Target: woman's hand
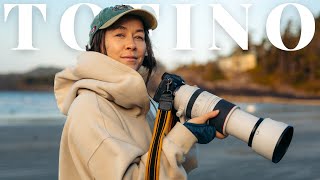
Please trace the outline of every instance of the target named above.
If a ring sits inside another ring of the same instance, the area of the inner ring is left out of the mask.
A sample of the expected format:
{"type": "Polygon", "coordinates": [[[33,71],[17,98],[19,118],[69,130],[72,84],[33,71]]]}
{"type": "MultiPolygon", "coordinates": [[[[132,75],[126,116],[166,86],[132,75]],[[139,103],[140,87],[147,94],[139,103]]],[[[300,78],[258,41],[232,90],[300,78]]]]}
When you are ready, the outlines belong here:
{"type": "MultiPolygon", "coordinates": [[[[187,121],[188,123],[199,124],[207,124],[207,121],[210,119],[215,117],[219,114],[219,110],[214,110],[216,111],[211,111],[201,116],[194,118],[191,119],[187,121]]],[[[217,131],[215,131],[215,137],[216,137],[220,139],[224,139],[226,136],[217,131]]]]}

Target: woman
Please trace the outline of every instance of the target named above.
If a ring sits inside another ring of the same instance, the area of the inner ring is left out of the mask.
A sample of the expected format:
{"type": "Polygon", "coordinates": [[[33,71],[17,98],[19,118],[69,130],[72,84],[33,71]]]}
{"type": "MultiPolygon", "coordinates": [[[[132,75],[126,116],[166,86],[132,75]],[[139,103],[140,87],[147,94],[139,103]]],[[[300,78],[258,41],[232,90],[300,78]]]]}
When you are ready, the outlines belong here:
{"type": "MultiPolygon", "coordinates": [[[[148,124],[153,124],[155,109],[150,104],[150,99],[147,92],[146,84],[156,64],[148,34],[148,29],[155,29],[157,25],[156,18],[148,12],[140,9],[134,9],[130,6],[120,5],[106,8],[99,13],[92,22],[87,51],[78,57],[78,64],[74,67],[66,69],[56,75],[54,89],[59,109],[67,116],[61,139],[59,163],[59,179],[144,179],[149,146],[152,136],[152,127],[148,124]],[[145,79],[137,72],[141,66],[147,69],[147,75],[145,79]]],[[[197,163],[192,147],[203,135],[208,143],[214,138],[215,132],[214,127],[209,127],[205,124],[208,119],[216,116],[218,112],[214,111],[199,117],[190,120],[184,125],[178,122],[168,134],[164,136],[160,164],[160,179],[186,179],[188,172],[196,167],[197,163]],[[205,133],[200,133],[192,126],[197,127],[203,126],[210,130],[205,133]]],[[[217,134],[219,138],[223,138],[222,134],[217,134]]]]}

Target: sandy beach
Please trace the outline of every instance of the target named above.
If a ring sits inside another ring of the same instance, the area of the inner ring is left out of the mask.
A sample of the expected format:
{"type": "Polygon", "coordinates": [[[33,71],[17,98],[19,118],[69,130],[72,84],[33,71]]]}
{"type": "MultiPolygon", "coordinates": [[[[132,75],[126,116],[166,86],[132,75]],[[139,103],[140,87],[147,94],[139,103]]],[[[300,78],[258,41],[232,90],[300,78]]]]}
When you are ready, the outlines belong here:
{"type": "MultiPolygon", "coordinates": [[[[274,112],[271,117],[279,119],[288,124],[293,125],[295,129],[293,139],[287,153],[279,163],[275,164],[252,151],[245,143],[231,136],[223,140],[216,139],[208,145],[199,145],[199,168],[191,172],[189,179],[194,180],[207,180],[216,179],[231,180],[235,179],[292,180],[320,180],[320,117],[320,113],[311,111],[307,108],[302,112],[291,112],[286,114],[274,112]]],[[[0,126],[0,180],[56,180],[58,176],[58,157],[59,143],[64,121],[59,121],[59,123],[39,124],[28,124],[0,126]]]]}

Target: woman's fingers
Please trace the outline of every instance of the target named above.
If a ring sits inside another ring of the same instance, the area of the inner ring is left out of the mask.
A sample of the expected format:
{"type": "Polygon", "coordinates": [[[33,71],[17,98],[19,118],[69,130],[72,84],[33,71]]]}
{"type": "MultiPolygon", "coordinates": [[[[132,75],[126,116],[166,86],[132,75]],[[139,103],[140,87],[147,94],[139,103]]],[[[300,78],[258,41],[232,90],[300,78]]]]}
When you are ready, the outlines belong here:
{"type": "Polygon", "coordinates": [[[194,118],[190,119],[188,122],[196,124],[204,124],[210,119],[215,117],[219,114],[219,110],[214,110],[216,111],[211,111],[201,116],[194,118]]]}
{"type": "MultiPolygon", "coordinates": [[[[215,117],[219,114],[219,110],[214,110],[216,111],[211,111],[201,116],[191,119],[188,121],[189,123],[200,124],[206,124],[208,120],[215,117]]],[[[215,136],[220,139],[224,139],[226,136],[221,133],[217,131],[216,130],[215,136]]]]}
{"type": "Polygon", "coordinates": [[[224,139],[226,136],[221,133],[217,131],[216,132],[216,137],[219,139],[224,139]]]}
{"type": "Polygon", "coordinates": [[[204,115],[206,115],[207,116],[207,120],[211,119],[209,118],[214,118],[215,117],[219,114],[219,110],[215,110],[210,112],[204,115]]]}

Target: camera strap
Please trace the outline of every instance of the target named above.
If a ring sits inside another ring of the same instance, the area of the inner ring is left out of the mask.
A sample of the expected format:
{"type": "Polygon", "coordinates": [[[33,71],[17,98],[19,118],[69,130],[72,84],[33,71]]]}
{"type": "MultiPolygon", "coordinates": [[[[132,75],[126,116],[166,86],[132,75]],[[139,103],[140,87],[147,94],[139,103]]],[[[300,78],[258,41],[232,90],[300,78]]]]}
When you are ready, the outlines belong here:
{"type": "Polygon", "coordinates": [[[146,167],[145,180],[158,180],[159,178],[160,164],[160,154],[161,156],[163,137],[171,130],[175,123],[172,111],[173,105],[173,95],[169,88],[171,83],[170,79],[166,79],[166,83],[167,87],[166,91],[162,94],[161,95],[159,101],[159,106],[158,108],[154,126],[151,144],[150,144],[148,157],[146,167]]]}

